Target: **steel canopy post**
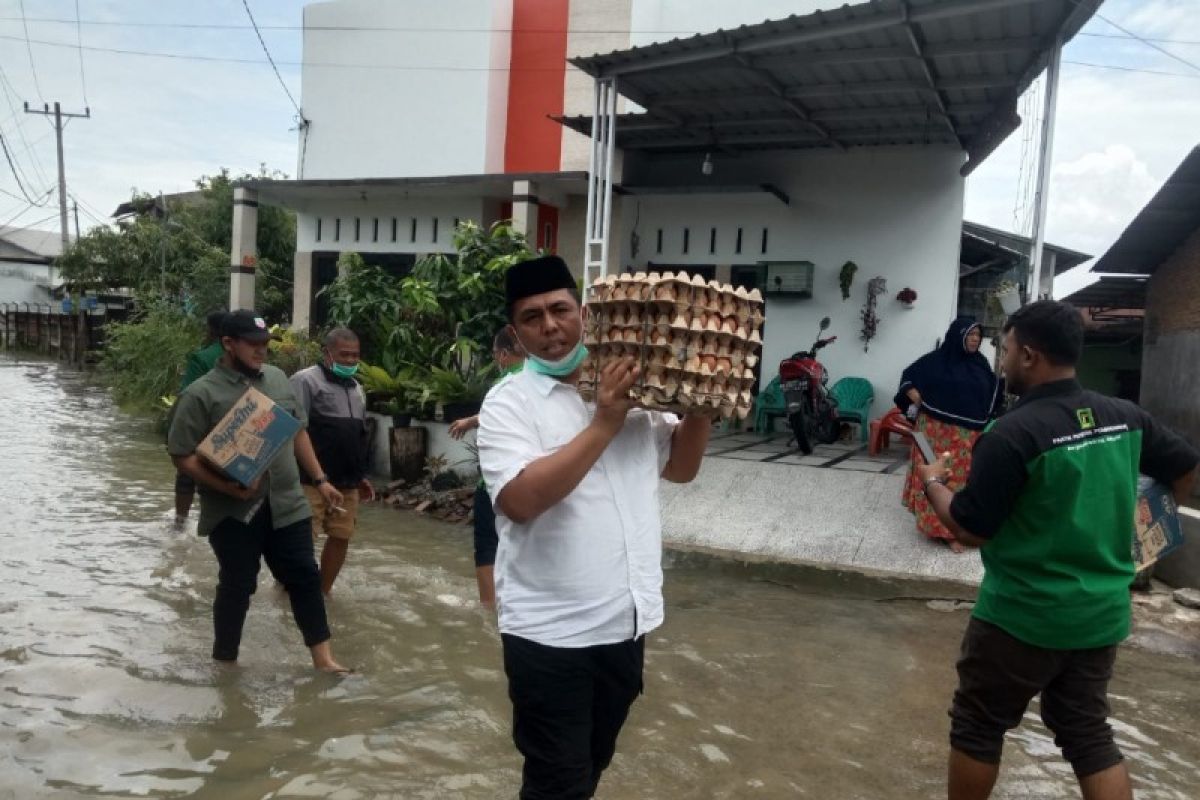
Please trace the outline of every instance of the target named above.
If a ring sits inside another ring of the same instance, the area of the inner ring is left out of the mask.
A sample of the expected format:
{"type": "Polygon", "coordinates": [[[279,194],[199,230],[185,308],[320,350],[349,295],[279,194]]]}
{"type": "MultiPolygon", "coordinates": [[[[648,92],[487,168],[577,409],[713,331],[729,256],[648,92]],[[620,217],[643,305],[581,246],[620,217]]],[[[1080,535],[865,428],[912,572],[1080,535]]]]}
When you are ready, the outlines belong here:
{"type": "Polygon", "coordinates": [[[1055,42],[1048,61],[1046,76],[1046,89],[1038,166],[1037,192],[1035,202],[1034,228],[1031,237],[1030,265],[1026,295],[1029,301],[1040,299],[1040,291],[1042,260],[1045,237],[1045,221],[1048,202],[1050,168],[1052,157],[1062,45],[1061,34],[1055,42]]]}
{"type": "Polygon", "coordinates": [[[596,78],[594,85],[594,98],[588,178],[588,190],[583,281],[586,288],[596,279],[606,277],[608,269],[608,252],[612,204],[612,174],[615,146],[615,134],[617,99],[616,78],[596,78]]]}

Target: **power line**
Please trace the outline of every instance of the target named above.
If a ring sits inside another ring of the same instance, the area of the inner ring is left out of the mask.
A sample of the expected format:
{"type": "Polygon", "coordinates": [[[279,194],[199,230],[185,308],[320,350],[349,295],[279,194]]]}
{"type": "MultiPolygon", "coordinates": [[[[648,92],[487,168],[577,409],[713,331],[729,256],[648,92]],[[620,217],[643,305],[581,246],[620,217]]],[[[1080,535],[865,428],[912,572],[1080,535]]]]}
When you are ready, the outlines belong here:
{"type": "MultiPolygon", "coordinates": [[[[4,223],[0,224],[0,228],[12,226],[15,221],[19,219],[31,210],[34,206],[29,206],[21,211],[4,223]]],[[[24,227],[29,228],[54,219],[57,214],[28,223],[24,227]]]]}
{"type": "Polygon", "coordinates": [[[75,0],[76,29],[77,39],[77,48],[83,97],[85,106],[90,106],[87,93],[87,85],[84,64],[82,45],[82,26],[80,20],[79,0],[75,0]]]}
{"type": "Polygon", "coordinates": [[[0,67],[0,89],[3,93],[12,115],[4,124],[11,120],[16,119],[15,125],[20,139],[25,148],[23,152],[31,155],[37,181],[30,181],[26,173],[26,180],[31,183],[35,182],[44,185],[49,183],[36,151],[31,152],[31,146],[25,135],[23,124],[23,115],[16,108],[17,94],[8,79],[2,67],[0,67]]]}
{"type": "MultiPolygon", "coordinates": [[[[1195,63],[1173,53],[1146,38],[1140,36],[1127,29],[1096,11],[1094,11],[1095,16],[1110,25],[1116,28],[1130,37],[1163,54],[1172,59],[1200,72],[1200,66],[1195,63]]],[[[1082,5],[1082,0],[1071,0],[1078,6],[1082,5]]]]}
{"type": "MultiPolygon", "coordinates": [[[[274,63],[284,66],[409,71],[454,72],[561,72],[560,68],[555,67],[512,69],[508,68],[392,65],[317,62],[310,61],[279,61],[274,63]]],[[[255,64],[261,65],[272,63],[262,59],[146,51],[85,45],[81,48],[86,51],[171,59],[226,63],[255,64]]],[[[77,45],[68,43],[42,40],[29,40],[35,43],[46,46],[75,49],[77,45]]],[[[20,37],[0,35],[0,40],[23,41],[20,37]]],[[[577,69],[573,65],[567,64],[566,69],[577,69]]]]}
{"type": "Polygon", "coordinates": [[[1112,70],[1153,75],[1179,77],[1189,79],[1200,79],[1200,75],[1193,75],[1181,73],[1165,71],[1151,70],[1114,65],[1102,64],[1070,60],[1063,60],[1062,63],[1067,64],[1112,70]]]}
{"type": "Polygon", "coordinates": [[[37,70],[35,65],[29,36],[28,25],[24,7],[24,0],[19,0],[19,5],[27,52],[32,73],[35,86],[39,99],[44,100],[41,90],[37,74],[37,70]]]}
{"type": "Polygon", "coordinates": [[[300,108],[283,79],[271,55],[264,39],[255,20],[249,5],[248,0],[242,0],[244,7],[263,50],[282,88],[295,109],[302,126],[308,122],[304,118],[300,108]]]}
{"type": "Polygon", "coordinates": [[[39,203],[29,192],[26,188],[19,174],[13,158],[6,141],[1,132],[0,135],[0,146],[13,176],[21,193],[31,205],[39,205],[44,206],[46,202],[39,203]]]}
{"type": "Polygon", "coordinates": [[[1086,37],[1112,39],[1135,40],[1140,38],[1147,42],[1151,42],[1167,44],[1200,45],[1200,40],[1177,39],[1148,37],[1138,37],[1127,34],[1110,34],[1091,32],[1081,32],[1075,35],[1086,37]]]}

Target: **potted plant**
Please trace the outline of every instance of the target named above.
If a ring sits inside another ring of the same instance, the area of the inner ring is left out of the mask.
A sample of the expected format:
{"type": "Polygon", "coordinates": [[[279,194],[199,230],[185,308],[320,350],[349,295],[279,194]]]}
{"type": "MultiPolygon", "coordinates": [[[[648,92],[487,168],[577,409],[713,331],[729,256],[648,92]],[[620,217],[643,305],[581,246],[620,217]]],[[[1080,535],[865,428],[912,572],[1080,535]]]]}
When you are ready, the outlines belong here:
{"type": "Polygon", "coordinates": [[[909,309],[913,308],[918,296],[916,291],[909,287],[905,287],[897,294],[896,298],[904,307],[909,309]]]}
{"type": "Polygon", "coordinates": [[[1020,287],[1013,281],[1005,280],[992,287],[991,294],[997,301],[1005,315],[1010,315],[1016,312],[1021,306],[1020,287]]]}

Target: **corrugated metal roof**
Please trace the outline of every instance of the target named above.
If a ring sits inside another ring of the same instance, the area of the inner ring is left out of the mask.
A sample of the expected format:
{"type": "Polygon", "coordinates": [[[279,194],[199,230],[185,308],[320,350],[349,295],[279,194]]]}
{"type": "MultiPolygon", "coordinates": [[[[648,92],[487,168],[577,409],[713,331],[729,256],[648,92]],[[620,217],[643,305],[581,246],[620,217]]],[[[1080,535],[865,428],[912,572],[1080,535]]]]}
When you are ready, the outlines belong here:
{"type": "Polygon", "coordinates": [[[1092,268],[1092,272],[1151,275],[1189,235],[1200,229],[1200,146],[1196,146],[1181,163],[1160,189],[1132,221],[1117,240],[1092,268]]]}
{"type": "Polygon", "coordinates": [[[1062,300],[1077,307],[1101,310],[1124,309],[1144,309],[1146,305],[1146,296],[1147,276],[1129,276],[1114,275],[1101,277],[1098,281],[1067,296],[1062,300]]]}
{"type": "MultiPolygon", "coordinates": [[[[609,53],[571,59],[571,63],[596,78],[617,76],[617,91],[647,109],[645,114],[621,114],[616,126],[618,147],[658,152],[942,144],[960,147],[971,155],[967,171],[982,160],[1019,124],[1015,101],[1044,66],[1057,36],[1069,41],[1103,0],[875,0],[866,3],[609,53]]],[[[565,125],[588,135],[591,129],[590,116],[561,118],[565,125]]]]}

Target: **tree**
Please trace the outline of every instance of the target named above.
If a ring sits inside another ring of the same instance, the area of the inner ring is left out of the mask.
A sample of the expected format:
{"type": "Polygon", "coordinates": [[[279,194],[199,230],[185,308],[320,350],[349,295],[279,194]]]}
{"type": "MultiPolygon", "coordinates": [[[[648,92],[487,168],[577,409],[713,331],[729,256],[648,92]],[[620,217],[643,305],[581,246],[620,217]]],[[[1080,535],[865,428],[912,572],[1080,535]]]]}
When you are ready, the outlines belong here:
{"type": "MultiPolygon", "coordinates": [[[[203,176],[196,181],[199,197],[169,200],[166,218],[140,213],[115,229],[97,228],[80,238],[57,262],[65,282],[84,289],[132,289],[141,307],[175,305],[190,313],[203,314],[227,304],[229,293],[229,256],[232,238],[233,185],[239,180],[280,175],[262,170],[258,176],[244,175],[234,180],[224,168],[213,176],[203,176]]],[[[281,321],[290,313],[292,289],[291,267],[296,235],[294,212],[264,205],[258,213],[258,265],[256,279],[256,308],[271,321],[281,321]]],[[[148,209],[156,207],[154,197],[134,193],[133,201],[148,209]]]]}

